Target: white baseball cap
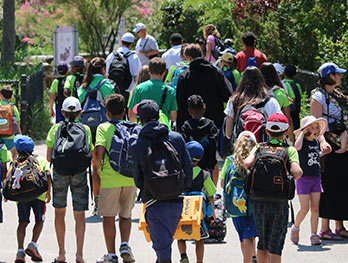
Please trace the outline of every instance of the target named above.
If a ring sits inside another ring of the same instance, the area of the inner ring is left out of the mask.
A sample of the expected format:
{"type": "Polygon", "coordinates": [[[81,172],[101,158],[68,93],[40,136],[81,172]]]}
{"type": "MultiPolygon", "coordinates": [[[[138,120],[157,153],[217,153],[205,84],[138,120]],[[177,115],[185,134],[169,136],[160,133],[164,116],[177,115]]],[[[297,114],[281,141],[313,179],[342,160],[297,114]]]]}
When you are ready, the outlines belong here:
{"type": "Polygon", "coordinates": [[[71,97],[66,98],[63,103],[62,107],[64,111],[69,112],[77,112],[81,110],[81,105],[78,99],[74,97],[71,96],[71,97]]]}
{"type": "Polygon", "coordinates": [[[135,38],[133,34],[129,32],[125,33],[122,35],[121,41],[126,41],[124,42],[132,43],[134,42],[134,38],[135,38]]]}
{"type": "Polygon", "coordinates": [[[140,30],[145,29],[146,29],[146,26],[142,23],[137,23],[134,29],[133,28],[133,32],[138,33],[140,30]]]}

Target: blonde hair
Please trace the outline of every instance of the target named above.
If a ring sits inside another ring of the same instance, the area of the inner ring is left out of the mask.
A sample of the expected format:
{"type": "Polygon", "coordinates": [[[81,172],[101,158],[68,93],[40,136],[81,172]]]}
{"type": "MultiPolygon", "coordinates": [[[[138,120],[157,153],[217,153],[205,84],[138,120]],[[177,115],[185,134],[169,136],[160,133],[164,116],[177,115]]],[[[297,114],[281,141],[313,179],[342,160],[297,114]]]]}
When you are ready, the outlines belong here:
{"type": "Polygon", "coordinates": [[[209,24],[205,26],[203,30],[203,35],[205,39],[207,39],[209,35],[214,35],[212,36],[220,37],[220,33],[219,32],[215,26],[211,24],[209,24]]]}
{"type": "Polygon", "coordinates": [[[245,160],[249,155],[249,154],[252,149],[256,144],[256,142],[251,140],[250,139],[248,135],[245,135],[238,139],[234,145],[233,163],[237,171],[242,175],[244,169],[243,164],[245,160]]]}
{"type": "Polygon", "coordinates": [[[139,72],[135,83],[134,86],[136,86],[143,82],[144,82],[150,79],[149,68],[149,66],[147,65],[143,65],[145,66],[142,66],[139,72]]]}

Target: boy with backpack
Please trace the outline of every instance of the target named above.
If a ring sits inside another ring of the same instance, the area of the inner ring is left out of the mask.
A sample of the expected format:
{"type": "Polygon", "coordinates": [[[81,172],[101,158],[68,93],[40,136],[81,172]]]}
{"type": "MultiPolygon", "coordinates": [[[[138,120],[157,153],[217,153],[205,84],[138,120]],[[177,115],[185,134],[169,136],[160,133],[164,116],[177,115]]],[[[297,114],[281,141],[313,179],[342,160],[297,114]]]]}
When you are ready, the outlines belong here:
{"type": "Polygon", "coordinates": [[[126,110],[125,98],[120,94],[112,94],[107,97],[105,103],[107,116],[109,121],[99,125],[96,134],[96,167],[99,184],[98,186],[100,194],[97,214],[103,217],[103,226],[104,234],[107,250],[107,254],[97,259],[97,263],[108,262],[118,262],[118,258],[116,254],[115,243],[116,236],[115,217],[119,216],[119,228],[121,239],[119,251],[124,262],[134,262],[135,260],[131,249],[128,243],[130,238],[132,210],[135,204],[136,196],[136,189],[133,178],[132,169],[127,169],[132,173],[124,173],[122,169],[117,169],[128,161],[125,155],[129,155],[129,148],[131,141],[130,137],[134,137],[139,130],[140,132],[140,126],[136,124],[122,121],[126,110]],[[119,152],[125,152],[124,156],[119,152]]]}
{"type": "MultiPolygon", "coordinates": [[[[214,203],[214,195],[216,192],[216,188],[208,172],[201,169],[197,164],[202,158],[204,154],[204,150],[202,145],[196,141],[191,141],[186,143],[186,147],[189,153],[191,159],[193,163],[193,179],[191,187],[183,194],[188,195],[199,195],[203,196],[203,218],[201,222],[201,226],[200,230],[201,234],[201,240],[195,240],[196,249],[196,253],[197,263],[202,263],[204,255],[204,239],[210,238],[209,237],[208,229],[205,223],[205,218],[211,217],[215,218],[214,203]]],[[[186,252],[186,245],[185,240],[178,240],[178,246],[181,257],[180,263],[189,263],[189,261],[186,252]]]]}
{"type": "Polygon", "coordinates": [[[0,124],[0,143],[5,144],[7,148],[11,153],[13,158],[15,158],[15,152],[13,139],[16,134],[21,134],[20,121],[20,114],[16,105],[12,104],[10,101],[13,96],[13,88],[9,85],[4,85],[0,90],[0,121],[3,120],[6,124],[4,125],[0,124]]]}
{"type": "Polygon", "coordinates": [[[142,196],[142,201],[145,205],[146,212],[145,218],[148,225],[148,229],[157,257],[157,263],[170,263],[172,251],[171,246],[173,241],[173,237],[181,217],[183,205],[183,197],[181,194],[191,186],[193,175],[192,164],[183,139],[180,134],[168,131],[167,126],[158,122],[159,114],[159,108],[156,102],[152,100],[143,100],[137,106],[136,110],[143,127],[136,142],[132,144],[132,152],[135,156],[134,163],[134,180],[137,187],[141,190],[142,196]]]}
{"type": "Polygon", "coordinates": [[[77,91],[80,87],[82,84],[84,77],[84,73],[85,65],[84,60],[82,56],[75,56],[72,61],[71,64],[72,69],[73,73],[72,75],[67,76],[64,86],[64,94],[78,98],[77,91]]]}
{"type": "Polygon", "coordinates": [[[67,202],[67,194],[69,186],[71,191],[73,204],[77,248],[76,257],[76,263],[83,263],[83,248],[85,229],[85,211],[88,210],[89,192],[87,181],[87,169],[91,164],[93,146],[90,128],[86,125],[76,122],[81,113],[81,105],[78,99],[74,97],[67,97],[62,104],[62,114],[65,120],[52,126],[48,133],[46,141],[47,149],[47,160],[53,164],[53,206],[55,209],[55,227],[59,250],[59,255],[54,260],[54,262],[66,262],[65,239],[65,218],[67,202]]]}
{"type": "Polygon", "coordinates": [[[0,168],[0,174],[1,178],[0,183],[0,223],[3,223],[3,219],[2,202],[2,192],[1,190],[3,186],[3,181],[5,180],[7,173],[7,163],[11,161],[11,158],[6,146],[4,143],[1,143],[0,146],[0,163],[1,161],[0,168]]]}
{"type": "Polygon", "coordinates": [[[201,96],[197,95],[192,95],[187,99],[188,109],[191,119],[184,122],[181,132],[185,142],[196,141],[200,143],[204,147],[204,152],[203,156],[198,164],[198,166],[202,169],[209,171],[213,180],[216,186],[218,179],[218,167],[216,157],[216,141],[218,134],[218,130],[216,126],[212,120],[203,117],[204,115],[206,106],[201,96]]]}
{"type": "Polygon", "coordinates": [[[59,73],[59,77],[56,79],[54,79],[52,83],[49,91],[50,93],[50,99],[49,103],[50,107],[50,114],[52,118],[55,117],[56,119],[56,123],[60,123],[59,122],[64,120],[64,117],[61,112],[62,106],[64,100],[68,95],[67,91],[64,90],[64,86],[66,81],[67,75],[69,70],[68,65],[66,62],[60,62],[57,67],[57,72],[59,73]],[[55,112],[53,109],[53,105],[55,102],[55,112]]]}
{"type": "Polygon", "coordinates": [[[287,230],[289,209],[288,200],[294,199],[295,190],[295,186],[293,178],[298,179],[301,177],[302,173],[299,163],[299,157],[295,148],[286,144],[285,139],[289,129],[289,122],[285,115],[278,113],[274,113],[268,118],[266,126],[266,132],[270,136],[270,140],[266,143],[257,145],[252,149],[250,155],[244,162],[244,167],[251,170],[246,179],[245,188],[246,193],[253,199],[253,211],[255,223],[259,238],[257,256],[257,263],[266,263],[270,258],[270,262],[281,262],[281,255],[287,230]]]}
{"type": "Polygon", "coordinates": [[[230,82],[232,86],[233,91],[235,91],[239,84],[241,80],[241,75],[237,69],[236,70],[237,62],[235,56],[231,55],[233,54],[229,52],[225,52],[222,56],[221,58],[221,62],[219,65],[223,71],[225,76],[230,82]]]}

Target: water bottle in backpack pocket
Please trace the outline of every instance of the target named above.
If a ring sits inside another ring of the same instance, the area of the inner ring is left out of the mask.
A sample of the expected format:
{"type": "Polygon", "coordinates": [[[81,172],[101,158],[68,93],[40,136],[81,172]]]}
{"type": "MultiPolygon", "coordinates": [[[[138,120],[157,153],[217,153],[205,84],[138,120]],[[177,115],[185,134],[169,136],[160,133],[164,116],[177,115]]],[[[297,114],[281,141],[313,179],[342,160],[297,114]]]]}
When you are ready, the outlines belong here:
{"type": "Polygon", "coordinates": [[[87,94],[85,99],[83,102],[81,117],[81,122],[86,125],[90,127],[92,133],[95,133],[99,124],[100,124],[107,121],[107,119],[104,100],[101,93],[99,89],[107,79],[102,79],[93,90],[88,87],[86,88],[87,94]]]}
{"type": "Polygon", "coordinates": [[[127,177],[133,178],[133,157],[131,154],[130,147],[138,138],[141,128],[141,126],[135,123],[129,122],[110,121],[110,123],[114,124],[116,127],[115,133],[111,139],[110,148],[108,154],[111,167],[117,172],[127,177]]]}

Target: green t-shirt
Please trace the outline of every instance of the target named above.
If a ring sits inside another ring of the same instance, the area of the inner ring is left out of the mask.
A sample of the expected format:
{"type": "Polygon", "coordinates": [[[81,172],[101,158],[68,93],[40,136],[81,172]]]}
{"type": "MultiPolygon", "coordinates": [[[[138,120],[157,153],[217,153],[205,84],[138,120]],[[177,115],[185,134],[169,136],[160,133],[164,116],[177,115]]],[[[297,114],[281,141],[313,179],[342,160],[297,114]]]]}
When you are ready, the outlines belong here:
{"type": "MultiPolygon", "coordinates": [[[[74,75],[70,75],[68,76],[67,77],[64,85],[64,89],[68,89],[70,93],[71,97],[73,93],[74,83],[75,85],[76,76],[74,75]]],[[[81,76],[85,76],[83,74],[77,73],[75,73],[81,76]]]]}
{"type": "MultiPolygon", "coordinates": [[[[56,93],[57,96],[58,93],[58,86],[59,82],[58,79],[54,79],[51,85],[49,92],[52,93],[56,93]]],[[[65,75],[59,75],[59,78],[61,78],[65,77],[65,75]]]]}
{"type": "Polygon", "coordinates": [[[113,136],[117,127],[109,122],[106,122],[99,125],[97,129],[95,146],[104,146],[105,150],[104,158],[99,172],[101,183],[101,188],[112,188],[128,186],[135,186],[134,179],[122,175],[118,173],[112,168],[110,164],[109,159],[107,152],[109,153],[112,136],[113,136]]]}
{"type": "MultiPolygon", "coordinates": [[[[287,87],[289,96],[291,98],[295,98],[295,95],[292,87],[290,83],[294,80],[288,79],[283,79],[284,82],[287,87]]],[[[297,86],[301,96],[302,98],[302,91],[301,87],[299,83],[295,83],[296,87],[297,86]]]]}
{"type": "MultiPolygon", "coordinates": [[[[45,158],[41,156],[37,156],[36,159],[38,161],[39,165],[43,172],[44,171],[50,171],[50,169],[49,164],[45,158]]],[[[38,199],[44,201],[46,200],[46,192],[44,193],[37,198],[38,199]]]]}
{"type": "Polygon", "coordinates": [[[180,64],[172,65],[170,68],[165,80],[165,83],[170,84],[172,82],[175,70],[179,67],[177,66],[180,65],[186,66],[185,65],[189,66],[189,62],[187,61],[181,61],[180,64]]]}
{"type": "MultiPolygon", "coordinates": [[[[213,196],[216,192],[217,190],[210,176],[208,176],[204,181],[204,188],[208,197],[209,197],[213,196]]],[[[196,166],[194,167],[193,168],[193,180],[197,177],[201,170],[201,168],[197,166],[196,166]]]]}
{"type": "MultiPolygon", "coordinates": [[[[145,99],[150,99],[156,101],[159,106],[160,106],[163,93],[165,88],[165,84],[161,80],[157,80],[153,79],[154,80],[149,80],[138,85],[135,89],[128,108],[133,109],[135,105],[139,103],[145,99]]],[[[162,107],[162,112],[170,119],[169,111],[178,111],[175,91],[172,87],[168,86],[168,90],[165,102],[162,107]]]]}
{"type": "Polygon", "coordinates": [[[11,158],[10,153],[7,148],[6,145],[3,145],[3,146],[0,151],[0,159],[1,163],[4,163],[11,162],[11,158]]]}
{"type": "Polygon", "coordinates": [[[239,86],[242,76],[242,74],[236,69],[235,68],[232,72],[234,76],[235,82],[237,87],[239,86]]]}
{"type": "MultiPolygon", "coordinates": [[[[108,95],[115,93],[113,85],[107,80],[108,81],[105,81],[99,89],[100,92],[104,100],[108,95]]],[[[93,78],[93,79],[89,86],[92,89],[94,89],[98,84],[101,80],[105,78],[105,76],[101,75],[95,75],[93,78]]],[[[81,87],[78,90],[78,97],[81,103],[83,102],[87,94],[87,90],[81,87]]]]}
{"type": "MultiPolygon", "coordinates": [[[[12,106],[15,119],[17,126],[20,126],[20,120],[21,122],[20,115],[19,111],[16,105],[12,104],[10,105],[12,106]]],[[[0,103],[0,105],[5,105],[10,103],[9,101],[5,100],[1,100],[0,103]]],[[[12,135],[7,137],[3,136],[2,138],[7,139],[13,139],[15,135],[12,135]]]]}
{"type": "MultiPolygon", "coordinates": [[[[58,128],[60,125],[60,123],[56,123],[58,124],[54,124],[50,129],[47,135],[46,142],[47,147],[49,148],[53,148],[55,140],[56,133],[58,128]]],[[[82,125],[85,127],[87,134],[91,150],[95,149],[92,143],[92,136],[90,128],[86,125],[82,125]]]]}
{"type": "Polygon", "coordinates": [[[226,158],[223,166],[220,173],[219,174],[219,179],[223,181],[224,181],[226,172],[228,167],[231,163],[232,162],[230,158],[226,158]]]}
{"type": "MultiPolygon", "coordinates": [[[[287,149],[290,163],[295,162],[299,163],[299,156],[297,150],[292,146],[288,146],[287,149]]],[[[256,151],[260,146],[260,144],[258,144],[251,150],[250,155],[254,155],[256,151]]],[[[271,139],[269,142],[272,144],[279,144],[280,140],[276,139],[271,139]]]]}
{"type": "Polygon", "coordinates": [[[287,95],[286,91],[282,88],[281,89],[280,87],[274,90],[273,91],[273,92],[279,104],[281,109],[289,106],[290,104],[290,102],[287,95]]]}

